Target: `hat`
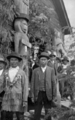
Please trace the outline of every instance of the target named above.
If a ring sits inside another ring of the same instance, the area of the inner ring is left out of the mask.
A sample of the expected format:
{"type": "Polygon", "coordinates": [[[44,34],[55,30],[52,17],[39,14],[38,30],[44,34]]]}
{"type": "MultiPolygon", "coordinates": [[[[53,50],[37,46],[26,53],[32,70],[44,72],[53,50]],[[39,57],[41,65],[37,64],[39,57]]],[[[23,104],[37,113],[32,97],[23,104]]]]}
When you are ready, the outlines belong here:
{"type": "Polygon", "coordinates": [[[47,52],[43,52],[39,55],[39,59],[42,57],[47,57],[45,58],[49,59],[49,54],[47,52]]]}
{"type": "Polygon", "coordinates": [[[56,55],[52,54],[50,54],[49,57],[56,57],[56,55]]]}
{"type": "Polygon", "coordinates": [[[9,60],[13,57],[18,59],[20,62],[22,59],[18,53],[12,52],[14,53],[9,54],[7,57],[8,61],[9,60]]]}
{"type": "Polygon", "coordinates": [[[62,62],[66,61],[69,62],[69,59],[65,56],[62,60],[62,62]]]}
{"type": "Polygon", "coordinates": [[[50,57],[56,57],[56,52],[52,52],[49,56],[50,57]]]}
{"type": "Polygon", "coordinates": [[[62,61],[61,58],[57,57],[56,56],[56,61],[57,59],[60,63],[62,61]]]}
{"type": "Polygon", "coordinates": [[[71,66],[74,66],[75,64],[75,59],[71,60],[71,66]]]}
{"type": "Polygon", "coordinates": [[[7,64],[7,62],[5,60],[3,55],[1,53],[0,56],[0,62],[1,62],[5,64],[7,64]]]}
{"type": "Polygon", "coordinates": [[[28,23],[29,21],[29,16],[27,14],[21,13],[21,14],[15,17],[13,23],[14,24],[17,19],[25,19],[28,23]]]}

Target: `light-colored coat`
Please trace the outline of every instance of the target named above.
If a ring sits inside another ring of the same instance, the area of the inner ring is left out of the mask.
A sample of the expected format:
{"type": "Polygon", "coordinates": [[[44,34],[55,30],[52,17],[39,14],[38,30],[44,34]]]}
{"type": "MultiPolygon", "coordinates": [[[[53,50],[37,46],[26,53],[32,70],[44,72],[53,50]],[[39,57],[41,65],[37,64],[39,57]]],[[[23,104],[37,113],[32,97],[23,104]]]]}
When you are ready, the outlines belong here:
{"type": "Polygon", "coordinates": [[[26,83],[27,85],[26,80],[26,76],[24,72],[24,71],[19,68],[19,69],[12,83],[10,80],[8,69],[5,73],[4,78],[3,87],[5,91],[5,92],[2,103],[2,110],[8,111],[12,111],[17,112],[15,111],[23,112],[23,104],[26,100],[27,102],[27,96],[28,92],[27,94],[27,88],[26,83]]]}
{"type": "MultiPolygon", "coordinates": [[[[50,67],[47,66],[46,71],[46,93],[48,100],[51,100],[55,98],[56,96],[56,80],[54,72],[54,69],[50,67]]],[[[35,100],[37,100],[39,91],[39,85],[41,78],[41,68],[39,67],[35,69],[34,69],[32,74],[31,87],[31,97],[35,100]]]]}

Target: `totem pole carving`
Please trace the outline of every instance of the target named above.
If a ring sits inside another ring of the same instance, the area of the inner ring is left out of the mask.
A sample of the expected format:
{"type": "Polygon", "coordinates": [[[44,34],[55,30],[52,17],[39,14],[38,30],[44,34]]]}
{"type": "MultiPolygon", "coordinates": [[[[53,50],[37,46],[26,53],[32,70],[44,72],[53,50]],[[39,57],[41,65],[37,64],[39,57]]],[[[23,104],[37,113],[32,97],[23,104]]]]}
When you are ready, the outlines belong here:
{"type": "MultiPolygon", "coordinates": [[[[14,37],[14,42],[15,52],[20,54],[22,58],[22,62],[20,66],[25,72],[27,77],[27,81],[29,84],[28,76],[29,78],[28,63],[28,56],[29,50],[31,47],[31,43],[29,43],[29,39],[27,35],[28,33],[28,28],[29,16],[28,12],[29,6],[29,0],[14,0],[14,1],[16,8],[17,10],[18,8],[18,13],[19,13],[16,18],[15,17],[13,23],[15,32],[14,37]]],[[[28,92],[27,95],[28,97],[28,92]]]]}
{"type": "Polygon", "coordinates": [[[15,33],[14,38],[15,48],[15,52],[20,53],[23,57],[23,55],[27,55],[28,53],[28,48],[31,48],[31,44],[29,43],[29,39],[27,35],[28,29],[28,21],[26,17],[26,15],[22,14],[21,13],[20,17],[15,18],[14,23],[15,33]]]}
{"type": "Polygon", "coordinates": [[[64,47],[63,41],[61,35],[61,33],[56,30],[55,31],[55,43],[57,55],[58,57],[62,57],[61,53],[62,54],[64,55],[62,56],[66,56],[67,54],[64,47]]]}
{"type": "Polygon", "coordinates": [[[17,9],[19,13],[29,14],[29,0],[14,0],[15,6],[16,4],[16,9],[17,9]]]}

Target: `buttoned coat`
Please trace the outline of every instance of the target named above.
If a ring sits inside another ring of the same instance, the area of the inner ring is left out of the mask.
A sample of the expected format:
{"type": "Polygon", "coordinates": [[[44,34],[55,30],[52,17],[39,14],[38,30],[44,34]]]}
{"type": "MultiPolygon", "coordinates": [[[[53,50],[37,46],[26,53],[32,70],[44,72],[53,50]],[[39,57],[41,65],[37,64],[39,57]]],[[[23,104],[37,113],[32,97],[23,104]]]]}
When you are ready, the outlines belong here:
{"type": "Polygon", "coordinates": [[[0,84],[1,89],[3,85],[3,90],[4,88],[5,92],[2,103],[2,110],[9,111],[13,111],[17,112],[15,111],[23,112],[23,105],[27,100],[27,96],[28,92],[27,94],[28,89],[27,91],[27,85],[26,76],[24,72],[24,71],[19,68],[19,69],[13,81],[11,83],[9,75],[9,70],[5,71],[4,78],[4,82],[3,80],[2,85],[0,84]]]}
{"type": "MultiPolygon", "coordinates": [[[[46,84],[46,93],[48,100],[51,100],[55,98],[56,96],[56,80],[54,72],[54,69],[48,66],[47,65],[46,72],[45,80],[46,84]]],[[[35,69],[34,69],[32,74],[31,87],[31,97],[35,100],[37,100],[39,91],[39,84],[41,80],[41,68],[39,67],[35,69]]]]}

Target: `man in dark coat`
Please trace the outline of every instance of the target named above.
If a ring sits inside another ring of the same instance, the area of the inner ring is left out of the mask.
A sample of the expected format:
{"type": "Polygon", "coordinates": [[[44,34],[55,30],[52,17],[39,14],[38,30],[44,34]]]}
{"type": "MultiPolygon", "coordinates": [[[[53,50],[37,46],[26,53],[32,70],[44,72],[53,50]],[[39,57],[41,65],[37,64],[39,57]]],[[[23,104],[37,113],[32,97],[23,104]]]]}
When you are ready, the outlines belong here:
{"type": "MultiPolygon", "coordinates": [[[[48,57],[48,53],[44,52],[43,51],[39,57],[40,66],[37,68],[33,70],[31,84],[31,89],[32,101],[36,102],[35,103],[35,112],[34,119],[36,120],[40,120],[41,112],[43,106],[44,106],[46,115],[48,111],[48,108],[51,108],[52,101],[56,98],[56,81],[54,71],[54,69],[48,66],[47,66],[49,55],[48,57]]],[[[50,118],[48,119],[50,120],[50,118]]]]}

